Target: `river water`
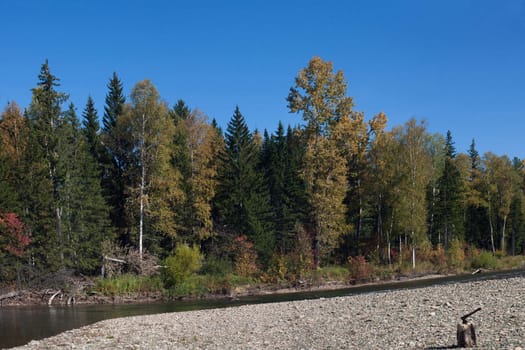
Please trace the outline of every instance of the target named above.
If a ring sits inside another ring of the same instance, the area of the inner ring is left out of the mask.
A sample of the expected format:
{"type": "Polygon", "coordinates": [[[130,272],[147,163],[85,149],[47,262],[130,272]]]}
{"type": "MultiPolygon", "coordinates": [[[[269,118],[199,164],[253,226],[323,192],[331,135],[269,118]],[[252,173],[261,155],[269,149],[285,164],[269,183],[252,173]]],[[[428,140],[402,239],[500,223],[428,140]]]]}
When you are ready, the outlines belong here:
{"type": "Polygon", "coordinates": [[[101,305],[49,306],[6,307],[0,308],[0,348],[7,348],[25,344],[32,340],[46,338],[67,330],[77,328],[106,319],[130,316],[171,312],[176,312],[235,306],[250,304],[336,297],[398,289],[417,288],[441,284],[466,282],[475,280],[505,278],[516,276],[525,276],[525,269],[512,271],[488,272],[472,275],[451,276],[381,284],[357,286],[344,289],[328,291],[302,292],[285,294],[244,297],[234,300],[213,300],[179,301],[165,303],[120,305],[101,305]]]}

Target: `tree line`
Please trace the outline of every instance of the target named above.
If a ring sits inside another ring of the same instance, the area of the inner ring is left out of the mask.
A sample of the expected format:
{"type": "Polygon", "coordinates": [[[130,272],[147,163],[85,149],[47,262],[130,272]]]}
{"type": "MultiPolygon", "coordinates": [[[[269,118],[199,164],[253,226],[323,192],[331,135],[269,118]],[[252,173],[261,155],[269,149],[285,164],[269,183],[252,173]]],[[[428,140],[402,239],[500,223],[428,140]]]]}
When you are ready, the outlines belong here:
{"type": "Polygon", "coordinates": [[[489,153],[479,155],[473,142],[467,153],[457,153],[450,130],[446,135],[429,133],[425,122],[412,119],[387,131],[387,117],[383,112],[369,118],[355,109],[342,71],[334,71],[332,63],[315,56],[297,75],[287,97],[289,112],[301,114],[304,124],[295,127],[278,124],[275,132],[250,130],[238,106],[224,131],[201,111],[189,107],[181,99],[169,108],[149,79],[136,83],[127,97],[116,73],[109,79],[101,125],[93,99],[89,96],[80,117],[66,93],[60,91],[59,79],[52,74],[47,60],[41,67],[30,104],[23,111],[14,101],[7,104],[0,118],[0,251],[2,280],[24,279],[69,267],[86,274],[98,274],[104,257],[120,249],[134,250],[141,261],[148,258],[163,259],[170,256],[180,243],[198,247],[208,259],[235,262],[270,272],[283,257],[297,269],[314,269],[327,264],[345,264],[350,257],[360,256],[385,264],[409,260],[414,268],[422,252],[437,249],[447,250],[454,244],[510,254],[522,254],[525,248],[524,169],[523,161],[489,153]]]}

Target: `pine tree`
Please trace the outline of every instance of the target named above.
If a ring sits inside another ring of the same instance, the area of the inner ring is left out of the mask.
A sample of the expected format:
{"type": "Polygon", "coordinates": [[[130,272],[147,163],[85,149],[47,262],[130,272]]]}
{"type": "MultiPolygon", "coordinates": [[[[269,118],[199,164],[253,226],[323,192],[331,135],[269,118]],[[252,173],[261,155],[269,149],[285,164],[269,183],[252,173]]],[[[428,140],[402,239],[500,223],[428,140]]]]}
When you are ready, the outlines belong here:
{"type": "Polygon", "coordinates": [[[436,215],[435,230],[439,233],[443,240],[438,239],[438,243],[443,243],[445,248],[448,249],[449,242],[455,238],[460,240],[464,240],[464,226],[463,217],[464,215],[462,206],[463,196],[462,197],[463,189],[461,175],[455,162],[456,152],[450,131],[447,131],[446,140],[444,152],[445,156],[444,161],[444,166],[442,174],[438,181],[438,191],[436,207],[436,215]]]}
{"type": "Polygon", "coordinates": [[[103,119],[103,126],[101,134],[101,140],[104,146],[101,157],[101,161],[103,170],[102,177],[102,185],[107,204],[109,203],[112,226],[116,228],[119,239],[125,245],[130,243],[130,226],[126,217],[125,206],[129,196],[126,192],[126,188],[129,184],[129,180],[125,176],[127,168],[130,164],[129,156],[131,152],[131,148],[127,131],[118,124],[124,113],[125,103],[125,98],[123,94],[123,86],[116,73],[114,73],[108,84],[108,92],[105,99],[105,103],[103,119]]]}
{"type": "Polygon", "coordinates": [[[100,172],[95,156],[91,153],[90,134],[88,130],[89,124],[85,125],[82,131],[72,103],[67,111],[60,131],[62,135],[60,145],[62,157],[61,163],[67,175],[62,188],[64,228],[64,252],[66,265],[85,273],[93,273],[100,265],[102,259],[101,252],[102,243],[104,239],[112,239],[112,232],[109,223],[109,212],[103,198],[100,182],[100,172]]]}
{"type": "Polygon", "coordinates": [[[30,169],[24,174],[29,177],[27,187],[30,192],[26,194],[25,210],[34,233],[32,245],[34,249],[32,252],[37,268],[54,270],[64,266],[64,256],[61,250],[63,239],[63,223],[60,190],[63,184],[65,174],[59,163],[61,155],[59,149],[60,135],[58,131],[63,121],[61,106],[68,98],[66,94],[56,91],[55,87],[59,86],[59,79],[51,74],[47,60],[41,68],[38,85],[32,90],[33,98],[27,113],[31,127],[31,137],[27,154],[28,158],[24,160],[30,169]]]}
{"type": "Polygon", "coordinates": [[[478,247],[486,249],[490,249],[489,229],[488,204],[485,200],[482,174],[481,159],[475,145],[475,141],[473,139],[468,152],[470,163],[469,176],[466,185],[465,198],[466,198],[465,221],[465,237],[466,241],[478,247]]]}
{"type": "Polygon", "coordinates": [[[84,132],[89,148],[90,152],[97,161],[98,162],[101,158],[101,145],[100,141],[98,117],[97,112],[95,108],[93,99],[89,96],[84,110],[82,114],[83,118],[83,128],[84,132]]]}
{"type": "Polygon", "coordinates": [[[303,153],[300,147],[300,143],[295,136],[293,130],[289,126],[286,135],[284,129],[283,124],[279,122],[277,130],[275,134],[271,136],[265,131],[260,165],[261,171],[264,171],[270,194],[273,220],[275,224],[275,234],[276,246],[279,250],[281,254],[289,253],[293,250],[295,242],[296,225],[302,223],[307,209],[305,207],[306,199],[304,191],[304,184],[300,178],[299,172],[302,161],[303,153]]]}
{"type": "Polygon", "coordinates": [[[221,164],[219,170],[219,183],[215,203],[219,215],[217,219],[219,225],[224,225],[228,231],[237,234],[246,234],[253,243],[263,262],[267,262],[272,252],[274,244],[272,223],[268,219],[271,212],[269,205],[269,194],[264,185],[263,173],[258,172],[259,150],[254,141],[254,136],[250,133],[246,123],[237,106],[227,128],[225,149],[220,155],[221,164]]]}

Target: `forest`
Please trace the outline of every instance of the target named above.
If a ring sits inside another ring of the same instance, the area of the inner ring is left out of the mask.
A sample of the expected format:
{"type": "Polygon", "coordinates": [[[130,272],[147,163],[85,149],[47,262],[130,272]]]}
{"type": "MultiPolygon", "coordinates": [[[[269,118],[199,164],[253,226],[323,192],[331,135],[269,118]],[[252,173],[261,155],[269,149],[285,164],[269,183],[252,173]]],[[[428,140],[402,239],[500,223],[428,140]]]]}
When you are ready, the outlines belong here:
{"type": "Polygon", "coordinates": [[[36,277],[66,269],[87,276],[156,276],[166,288],[181,286],[186,281],[204,276],[225,276],[262,281],[298,281],[327,268],[341,267],[356,277],[366,277],[374,271],[416,270],[420,268],[449,269],[465,267],[468,260],[482,266],[495,257],[521,255],[525,249],[524,163],[520,159],[488,153],[479,155],[474,139],[466,154],[456,151],[451,131],[445,135],[428,133],[426,121],[410,119],[404,125],[387,127],[387,117],[383,112],[370,117],[354,109],[353,97],[347,96],[347,82],[342,71],[335,71],[332,63],[315,56],[298,73],[286,99],[290,113],[298,113],[304,120],[300,126],[277,124],[275,131],[250,130],[240,107],[232,106],[232,117],[224,130],[204,113],[179,100],[168,106],[150,80],[137,82],[125,97],[123,83],[115,72],[109,79],[103,112],[96,110],[94,100],[89,96],[80,114],[60,87],[60,79],[52,74],[48,61],[42,64],[29,105],[22,109],[15,101],[8,103],[0,117],[0,283],[26,284],[36,277]]]}

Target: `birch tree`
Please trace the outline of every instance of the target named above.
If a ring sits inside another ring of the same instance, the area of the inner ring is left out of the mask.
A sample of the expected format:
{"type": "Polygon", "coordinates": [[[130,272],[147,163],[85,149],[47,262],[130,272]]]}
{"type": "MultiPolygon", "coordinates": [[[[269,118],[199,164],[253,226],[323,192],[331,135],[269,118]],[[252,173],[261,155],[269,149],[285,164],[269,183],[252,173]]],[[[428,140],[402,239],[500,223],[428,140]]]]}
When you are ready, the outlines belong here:
{"type": "Polygon", "coordinates": [[[342,70],[334,73],[332,63],[325,61],[318,57],[313,57],[307,67],[301,70],[298,74],[287,98],[289,111],[293,113],[301,113],[305,123],[306,151],[302,175],[305,182],[308,199],[311,209],[310,215],[314,246],[314,264],[317,269],[319,265],[319,259],[321,250],[326,256],[333,248],[335,243],[340,235],[347,231],[344,223],[346,210],[343,202],[345,197],[347,185],[347,166],[341,152],[337,148],[335,140],[331,135],[341,118],[349,118],[352,111],[353,101],[351,97],[346,96],[347,86],[342,70]]]}

